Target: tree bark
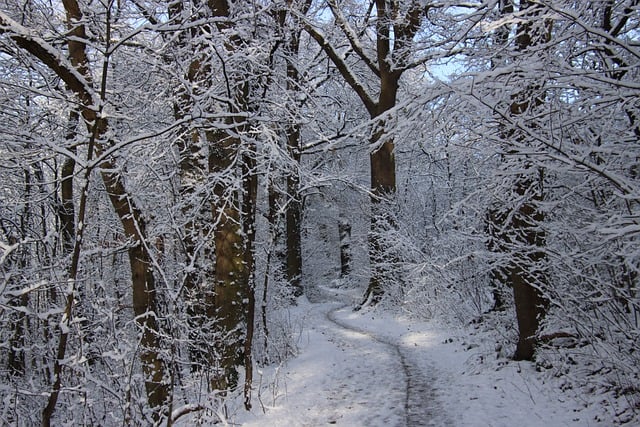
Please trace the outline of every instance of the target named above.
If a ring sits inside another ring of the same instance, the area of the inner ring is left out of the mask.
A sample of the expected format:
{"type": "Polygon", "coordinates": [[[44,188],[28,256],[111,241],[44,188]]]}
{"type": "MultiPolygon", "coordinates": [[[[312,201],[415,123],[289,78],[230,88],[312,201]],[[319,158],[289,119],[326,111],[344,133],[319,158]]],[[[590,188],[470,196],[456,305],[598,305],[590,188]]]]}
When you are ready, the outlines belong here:
{"type": "Polygon", "coordinates": [[[545,244],[545,234],[542,226],[544,219],[544,214],[540,210],[538,204],[543,201],[542,180],[541,175],[538,181],[522,176],[516,184],[516,193],[523,198],[531,197],[531,201],[525,201],[518,209],[512,220],[511,226],[518,242],[525,249],[520,249],[508,269],[508,278],[513,290],[519,334],[517,346],[514,356],[514,360],[533,360],[537,344],[537,335],[548,306],[548,302],[542,294],[547,285],[547,278],[544,265],[545,255],[542,249],[545,244]],[[533,190],[534,194],[530,197],[525,194],[533,190]]]}
{"type": "MultiPolygon", "coordinates": [[[[213,184],[214,199],[213,216],[216,225],[214,233],[215,247],[215,286],[213,310],[209,314],[216,317],[216,333],[217,371],[212,378],[211,388],[223,391],[237,388],[239,376],[238,367],[251,365],[250,351],[252,339],[255,304],[253,293],[253,245],[255,221],[257,179],[252,147],[243,147],[240,135],[248,133],[246,119],[239,115],[250,110],[249,101],[252,89],[248,77],[239,70],[235,70],[231,75],[225,74],[229,97],[233,100],[226,123],[230,130],[209,133],[209,172],[224,177],[213,184]],[[239,189],[229,188],[228,178],[237,178],[238,168],[244,175],[239,189]],[[240,196],[237,190],[244,190],[240,196]]],[[[231,10],[227,0],[209,0],[208,4],[214,17],[230,18],[231,10]]],[[[230,54],[238,53],[244,43],[239,33],[234,32],[224,44],[230,54]]],[[[216,26],[221,33],[227,33],[235,24],[229,19],[216,21],[216,26]]],[[[250,379],[245,384],[245,396],[249,399],[250,379]]],[[[247,399],[245,405],[251,404],[247,399]]]]}
{"type": "Polygon", "coordinates": [[[254,268],[255,258],[254,246],[256,233],[255,226],[256,207],[258,186],[258,178],[256,168],[255,147],[251,146],[243,156],[243,193],[244,197],[243,204],[243,232],[245,237],[244,254],[245,258],[244,263],[247,270],[248,278],[247,288],[248,296],[246,303],[246,334],[244,346],[244,363],[245,373],[244,396],[244,405],[246,410],[251,410],[251,396],[253,376],[253,370],[252,349],[254,333],[255,317],[255,272],[254,268]]]}
{"type": "MultiPolygon", "coordinates": [[[[229,189],[225,183],[218,181],[214,185],[215,202],[213,208],[213,217],[217,224],[214,232],[215,248],[215,286],[213,300],[207,302],[208,318],[215,319],[217,360],[210,360],[217,368],[211,383],[212,389],[223,391],[234,389],[238,384],[238,367],[244,363],[244,356],[246,333],[246,302],[249,297],[249,272],[246,265],[245,244],[243,233],[241,201],[236,191],[229,189]]],[[[220,131],[211,139],[210,160],[210,172],[215,173],[232,173],[239,154],[240,141],[220,131]]]]}
{"type": "MultiPolygon", "coordinates": [[[[75,235],[75,216],[74,185],[73,181],[75,168],[75,160],[71,157],[66,157],[61,168],[61,184],[60,193],[61,197],[60,206],[58,214],[60,221],[60,231],[62,243],[62,253],[66,256],[70,255],[73,250],[75,235]]],[[[77,127],[79,123],[79,114],[75,109],[70,112],[66,140],[71,143],[77,134],[77,127]]],[[[76,151],[73,146],[69,148],[73,155],[76,151]]]]}
{"type": "MultiPolygon", "coordinates": [[[[301,127],[296,121],[298,117],[294,115],[293,122],[286,125],[285,129],[287,149],[292,163],[287,174],[287,191],[288,201],[285,206],[286,236],[286,254],[287,278],[292,288],[294,298],[301,296],[304,292],[301,280],[302,276],[302,226],[303,206],[300,191],[300,174],[299,170],[301,155],[300,141],[301,137],[301,127]]],[[[300,45],[300,37],[302,29],[299,25],[289,31],[289,39],[285,41],[283,48],[286,62],[286,88],[289,93],[294,94],[298,92],[302,84],[301,78],[295,60],[299,55],[300,45]]],[[[299,13],[305,16],[311,5],[311,0],[307,0],[301,5],[299,13]]],[[[285,28],[286,10],[282,10],[279,16],[279,24],[282,32],[285,28]]],[[[294,15],[293,20],[297,23],[298,17],[294,15]]]]}
{"type": "MultiPolygon", "coordinates": [[[[179,193],[183,220],[182,233],[179,237],[185,259],[186,268],[182,280],[189,335],[188,346],[192,370],[206,369],[210,364],[210,358],[212,335],[212,319],[208,317],[206,303],[213,303],[213,298],[206,295],[213,291],[214,259],[213,239],[209,239],[213,226],[213,220],[210,213],[211,203],[206,194],[200,193],[208,178],[208,159],[206,133],[196,128],[186,128],[176,141],[179,156],[180,188],[179,193]]],[[[181,33],[178,40],[179,49],[189,49],[190,55],[188,66],[184,73],[184,79],[189,85],[181,84],[176,91],[176,100],[174,104],[174,115],[177,120],[181,120],[195,108],[203,108],[196,99],[211,88],[211,68],[204,54],[206,47],[201,45],[202,31],[197,27],[188,32],[181,33]]],[[[168,9],[169,16],[179,22],[184,16],[184,4],[180,2],[173,2],[168,9]]],[[[187,18],[195,21],[201,17],[197,15],[187,18]]]]}
{"type": "Polygon", "coordinates": [[[167,415],[165,411],[169,400],[170,390],[166,365],[161,356],[160,330],[157,320],[159,312],[157,302],[155,282],[151,257],[148,249],[146,237],[146,226],[141,212],[125,189],[121,176],[114,172],[105,172],[116,170],[116,165],[109,161],[105,161],[100,165],[103,170],[101,174],[110,199],[115,211],[121,222],[126,236],[129,241],[128,256],[131,270],[133,310],[137,324],[141,332],[140,345],[140,357],[145,380],[145,387],[149,405],[155,410],[153,416],[156,421],[167,415]]]}

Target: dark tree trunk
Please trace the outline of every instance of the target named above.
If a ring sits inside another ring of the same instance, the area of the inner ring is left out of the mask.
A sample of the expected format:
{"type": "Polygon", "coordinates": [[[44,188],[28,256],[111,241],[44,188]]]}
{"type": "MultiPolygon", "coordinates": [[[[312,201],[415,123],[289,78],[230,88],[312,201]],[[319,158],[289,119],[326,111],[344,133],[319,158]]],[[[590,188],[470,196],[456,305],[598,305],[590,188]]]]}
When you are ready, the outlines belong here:
{"type": "Polygon", "coordinates": [[[243,154],[243,193],[244,197],[243,204],[243,230],[245,238],[245,244],[244,251],[245,261],[244,261],[248,276],[248,296],[246,306],[246,334],[244,348],[244,363],[245,373],[244,396],[244,405],[247,410],[251,410],[251,395],[253,376],[253,371],[252,350],[255,321],[255,269],[254,271],[255,257],[254,247],[256,234],[255,225],[256,208],[258,185],[258,177],[256,169],[255,151],[255,147],[251,147],[248,153],[243,154]]]}
{"type": "MultiPolygon", "coordinates": [[[[289,200],[286,211],[286,254],[287,278],[293,290],[294,298],[303,294],[303,289],[301,281],[302,271],[301,232],[302,208],[299,191],[299,174],[297,167],[287,176],[287,189],[289,200]]],[[[293,154],[294,162],[299,163],[299,154],[293,154]]],[[[289,141],[295,138],[297,144],[298,137],[289,137],[289,141]]],[[[295,153],[299,149],[295,148],[290,151],[295,153]]],[[[294,132],[299,135],[299,131],[294,132]]]]}
{"type": "MultiPolygon", "coordinates": [[[[75,160],[71,157],[67,157],[64,161],[61,170],[61,184],[60,192],[61,198],[60,207],[58,215],[60,220],[60,231],[62,242],[62,251],[65,256],[70,255],[73,250],[75,238],[75,217],[74,184],[73,180],[75,169],[75,160]]],[[[70,114],[67,134],[66,138],[69,143],[74,140],[77,134],[77,128],[79,121],[79,115],[76,110],[72,110],[70,114]]],[[[75,154],[75,148],[71,147],[68,149],[75,154]]]]}
{"type": "MultiPolygon", "coordinates": [[[[16,317],[12,319],[13,327],[13,332],[9,340],[9,351],[7,364],[8,370],[11,375],[24,375],[26,367],[25,342],[25,332],[28,328],[26,313],[29,300],[29,294],[25,292],[19,297],[11,300],[11,306],[20,308],[16,312],[16,317]]],[[[32,188],[33,186],[31,173],[27,166],[24,170],[25,187],[24,190],[24,208],[20,217],[20,227],[19,231],[20,239],[25,239],[29,234],[29,230],[31,226],[31,208],[32,188]]],[[[19,249],[17,255],[17,260],[12,259],[13,256],[8,260],[8,264],[13,264],[16,260],[20,267],[20,271],[25,271],[29,263],[30,252],[26,245],[19,249]]],[[[19,243],[15,236],[9,235],[9,244],[15,244],[19,243]]],[[[8,276],[13,283],[9,266],[9,272],[8,276]]]]}
{"type": "Polygon", "coordinates": [[[544,219],[544,215],[539,206],[543,199],[542,181],[543,177],[541,172],[538,177],[522,176],[516,183],[516,193],[525,200],[513,217],[511,226],[513,235],[520,247],[509,269],[509,281],[513,288],[514,297],[519,333],[517,348],[514,356],[515,360],[533,360],[537,342],[537,335],[548,306],[548,302],[543,295],[543,290],[547,287],[548,281],[545,269],[545,255],[543,251],[545,243],[545,233],[542,227],[544,219]]]}
{"type": "MultiPolygon", "coordinates": [[[[388,245],[383,236],[385,231],[396,226],[391,210],[393,207],[396,195],[396,179],[394,150],[395,146],[393,139],[385,135],[385,122],[381,119],[378,125],[378,129],[373,135],[370,141],[373,150],[370,155],[371,203],[371,213],[369,241],[369,253],[371,268],[371,273],[368,288],[365,295],[365,302],[378,303],[384,294],[385,282],[389,277],[383,265],[388,265],[396,261],[388,249],[388,245]]],[[[381,91],[377,109],[373,115],[372,119],[383,114],[395,106],[400,72],[381,72],[381,91]]]]}
{"type": "MultiPolygon", "coordinates": [[[[302,212],[303,206],[300,191],[300,174],[299,170],[301,154],[300,141],[301,136],[300,125],[294,122],[286,126],[286,134],[287,150],[292,162],[287,175],[287,192],[289,200],[286,206],[286,252],[287,278],[292,288],[294,298],[303,295],[302,276],[302,212]]],[[[287,80],[286,84],[287,90],[293,93],[297,92],[301,84],[301,79],[294,59],[299,55],[299,41],[301,29],[296,29],[292,31],[290,40],[285,44],[284,49],[287,60],[286,66],[287,80]]],[[[302,13],[306,13],[312,2],[307,1],[303,7],[302,13]]]]}
{"type": "Polygon", "coordinates": [[[350,248],[351,240],[351,224],[344,218],[340,218],[338,227],[340,243],[339,242],[340,250],[340,261],[341,267],[340,272],[340,276],[343,280],[348,277],[351,271],[351,252],[350,248]]]}
{"type": "MultiPolygon", "coordinates": [[[[504,162],[512,161],[514,166],[505,163],[505,168],[513,168],[517,170],[510,194],[517,207],[511,212],[499,207],[488,214],[488,228],[494,235],[490,237],[489,249],[495,252],[502,252],[509,256],[508,264],[495,269],[491,274],[491,279],[505,281],[504,286],[512,286],[519,333],[518,342],[514,358],[518,360],[533,360],[537,344],[537,336],[548,305],[544,295],[548,280],[545,264],[545,248],[544,215],[540,205],[544,198],[543,187],[544,178],[543,171],[535,168],[528,154],[524,155],[512,147],[510,140],[518,142],[512,146],[528,145],[526,134],[516,129],[504,131],[505,149],[504,162]]],[[[525,19],[516,25],[515,43],[517,51],[523,52],[548,39],[550,32],[547,22],[534,30],[531,23],[537,20],[537,6],[528,1],[520,0],[518,10],[525,19]]],[[[533,112],[544,103],[543,95],[536,93],[539,89],[526,82],[518,92],[512,94],[509,112],[513,119],[533,112]]],[[[507,16],[515,11],[514,1],[500,0],[500,13],[507,16]]],[[[498,41],[505,44],[509,41],[507,31],[500,31],[498,35],[498,41]]],[[[494,284],[494,289],[500,289],[499,284],[494,284]]]]}

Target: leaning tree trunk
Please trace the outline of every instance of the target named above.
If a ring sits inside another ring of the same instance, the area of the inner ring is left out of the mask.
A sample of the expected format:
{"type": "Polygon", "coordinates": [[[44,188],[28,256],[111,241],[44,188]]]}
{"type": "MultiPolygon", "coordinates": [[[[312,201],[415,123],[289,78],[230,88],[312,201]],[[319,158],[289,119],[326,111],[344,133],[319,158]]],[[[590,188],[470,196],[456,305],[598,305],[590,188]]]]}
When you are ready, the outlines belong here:
{"type": "MultiPolygon", "coordinates": [[[[168,376],[160,354],[159,330],[156,321],[157,311],[155,287],[149,253],[146,246],[145,228],[141,213],[124,187],[121,176],[116,172],[119,168],[110,160],[104,160],[100,166],[104,183],[115,211],[123,226],[125,235],[131,242],[129,253],[132,277],[134,314],[141,331],[141,349],[140,354],[148,402],[153,409],[153,416],[157,423],[163,416],[162,412],[168,400],[169,389],[165,382],[168,376]]],[[[96,157],[103,152],[102,139],[107,134],[108,126],[106,118],[100,117],[97,106],[105,102],[109,56],[104,57],[101,83],[98,89],[88,89],[94,85],[89,68],[85,42],[87,38],[84,25],[85,19],[76,0],[66,0],[64,4],[72,37],[67,41],[70,63],[63,59],[64,55],[46,41],[34,35],[33,31],[22,26],[0,11],[0,32],[5,33],[16,43],[17,47],[33,55],[55,73],[78,98],[80,112],[88,127],[90,136],[88,153],[94,145],[96,157]]],[[[61,386],[63,362],[65,358],[68,330],[61,326],[55,363],[52,388],[47,405],[43,411],[43,425],[50,424],[61,386]]],[[[81,240],[76,235],[70,278],[73,285],[77,269],[81,240]]],[[[71,322],[74,293],[73,288],[67,295],[64,322],[71,322]]],[[[104,51],[110,53],[110,6],[105,15],[107,45],[104,51]]],[[[85,174],[87,178],[91,172],[88,168],[85,174]]],[[[86,192],[84,188],[81,196],[86,198],[86,192]]],[[[79,212],[78,222],[82,223],[79,212]]]]}
{"type": "Polygon", "coordinates": [[[101,164],[103,181],[114,209],[122,224],[126,236],[130,243],[128,254],[131,269],[133,310],[136,322],[141,332],[140,341],[140,358],[144,374],[147,397],[149,405],[156,410],[153,415],[156,420],[160,419],[165,406],[168,402],[170,392],[165,364],[160,353],[161,346],[160,337],[160,331],[157,321],[159,310],[157,303],[156,289],[151,256],[146,242],[146,228],[142,213],[136,205],[125,188],[120,175],[110,171],[117,170],[116,165],[109,160],[101,164]]]}

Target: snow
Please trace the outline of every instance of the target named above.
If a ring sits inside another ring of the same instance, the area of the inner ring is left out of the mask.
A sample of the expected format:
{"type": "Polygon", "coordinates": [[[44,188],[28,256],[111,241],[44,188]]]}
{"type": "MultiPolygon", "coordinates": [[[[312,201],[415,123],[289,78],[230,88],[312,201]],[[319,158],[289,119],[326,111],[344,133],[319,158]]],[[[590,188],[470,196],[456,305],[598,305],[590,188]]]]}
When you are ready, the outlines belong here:
{"type": "Polygon", "coordinates": [[[300,299],[298,305],[290,309],[290,317],[304,326],[298,338],[299,354],[284,365],[259,369],[255,383],[253,412],[237,412],[231,424],[249,426],[311,426],[332,425],[349,427],[356,426],[506,426],[530,427],[539,426],[611,426],[613,418],[601,404],[588,405],[559,388],[559,383],[536,371],[534,364],[488,357],[482,344],[472,343],[468,331],[447,327],[435,321],[425,322],[391,314],[380,309],[356,311],[352,309],[355,295],[335,289],[325,289],[320,296],[300,299]]]}

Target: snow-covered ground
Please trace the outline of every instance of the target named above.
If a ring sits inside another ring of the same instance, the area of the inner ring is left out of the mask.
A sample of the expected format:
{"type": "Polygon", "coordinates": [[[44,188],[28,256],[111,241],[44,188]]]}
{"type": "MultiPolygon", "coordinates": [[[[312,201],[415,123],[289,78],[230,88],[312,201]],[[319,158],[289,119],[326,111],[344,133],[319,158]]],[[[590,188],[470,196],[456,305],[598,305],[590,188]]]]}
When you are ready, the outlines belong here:
{"type": "Polygon", "coordinates": [[[602,404],[590,404],[560,390],[557,382],[542,375],[531,363],[489,359],[478,344],[470,344],[469,334],[461,330],[449,330],[433,322],[421,322],[391,315],[377,310],[354,312],[352,297],[338,290],[326,289],[321,296],[312,298],[313,303],[303,298],[291,311],[292,320],[304,326],[297,338],[300,354],[282,366],[261,369],[255,383],[254,408],[249,414],[238,410],[232,423],[248,426],[489,426],[610,426],[615,423],[602,404]]]}

